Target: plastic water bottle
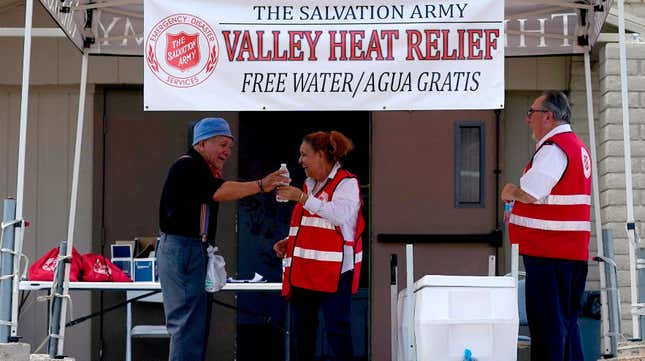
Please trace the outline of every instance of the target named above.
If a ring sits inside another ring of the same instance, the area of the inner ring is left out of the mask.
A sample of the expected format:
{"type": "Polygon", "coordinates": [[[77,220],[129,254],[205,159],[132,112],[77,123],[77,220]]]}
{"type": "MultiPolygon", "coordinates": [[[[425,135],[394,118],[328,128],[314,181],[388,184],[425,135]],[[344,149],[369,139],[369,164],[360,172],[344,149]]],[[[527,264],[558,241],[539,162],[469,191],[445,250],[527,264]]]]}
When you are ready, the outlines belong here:
{"type": "Polygon", "coordinates": [[[284,281],[284,276],[285,270],[288,265],[287,259],[288,258],[284,257],[282,259],[282,281],[284,281]]]}
{"type": "MultiPolygon", "coordinates": [[[[286,163],[281,163],[280,168],[280,170],[284,170],[288,171],[284,174],[283,175],[288,178],[290,178],[290,177],[286,163]]],[[[276,193],[276,201],[279,202],[288,202],[288,200],[279,196],[276,193]]]]}
{"type": "Polygon", "coordinates": [[[510,201],[512,202],[505,202],[504,207],[504,222],[507,226],[508,225],[512,211],[512,209],[514,205],[514,201],[510,201]]]}

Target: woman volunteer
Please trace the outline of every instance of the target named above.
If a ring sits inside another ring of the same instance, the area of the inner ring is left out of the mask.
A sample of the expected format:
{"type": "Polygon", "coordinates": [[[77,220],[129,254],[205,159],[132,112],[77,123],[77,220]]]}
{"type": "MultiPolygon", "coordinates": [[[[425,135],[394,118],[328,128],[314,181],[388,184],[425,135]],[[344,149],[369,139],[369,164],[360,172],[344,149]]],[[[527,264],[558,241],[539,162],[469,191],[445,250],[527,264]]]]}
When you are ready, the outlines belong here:
{"type": "Polygon", "coordinates": [[[281,186],[276,190],[279,196],[297,202],[292,214],[289,236],[273,245],[278,257],[284,257],[285,268],[282,294],[291,301],[292,355],[296,361],[314,360],[319,308],[323,310],[327,338],[337,360],[353,360],[353,354],[350,323],[351,294],[357,292],[362,254],[361,235],[365,225],[361,212],[361,202],[359,192],[359,183],[356,177],[341,167],[340,161],[353,147],[352,142],[339,131],[311,133],[305,136],[301,145],[299,161],[307,177],[302,191],[294,186],[281,186]]]}

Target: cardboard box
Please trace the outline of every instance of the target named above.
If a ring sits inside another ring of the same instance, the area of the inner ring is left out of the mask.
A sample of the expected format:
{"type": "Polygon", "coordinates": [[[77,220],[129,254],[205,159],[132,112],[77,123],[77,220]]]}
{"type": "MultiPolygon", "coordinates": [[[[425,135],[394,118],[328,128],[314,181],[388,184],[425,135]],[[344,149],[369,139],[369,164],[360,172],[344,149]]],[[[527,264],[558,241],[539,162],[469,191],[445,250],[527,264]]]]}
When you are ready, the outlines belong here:
{"type": "Polygon", "coordinates": [[[157,237],[155,244],[154,253],[154,255],[151,254],[151,258],[152,257],[154,256],[156,259],[159,249],[160,241],[160,237],[157,237]]]}
{"type": "Polygon", "coordinates": [[[155,272],[156,274],[156,258],[134,258],[134,277],[133,281],[138,282],[152,282],[156,281],[155,272]]]}
{"type": "Polygon", "coordinates": [[[158,237],[135,237],[134,241],[136,245],[135,249],[135,253],[134,258],[144,258],[153,257],[155,255],[150,253],[155,251],[155,247],[158,237]]]}

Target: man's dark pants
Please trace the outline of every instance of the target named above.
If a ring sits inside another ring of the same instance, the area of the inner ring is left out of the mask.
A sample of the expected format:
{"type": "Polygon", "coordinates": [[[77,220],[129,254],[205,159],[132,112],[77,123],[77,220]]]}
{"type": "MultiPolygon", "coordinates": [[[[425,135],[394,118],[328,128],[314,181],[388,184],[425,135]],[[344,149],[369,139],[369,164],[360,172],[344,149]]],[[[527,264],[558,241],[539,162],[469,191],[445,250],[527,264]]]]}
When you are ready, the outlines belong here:
{"type": "Polygon", "coordinates": [[[584,291],[587,273],[587,262],[548,258],[525,256],[523,257],[526,273],[526,305],[531,341],[531,360],[542,361],[584,361],[578,321],[578,317],[581,311],[581,299],[584,291]]]}
{"type": "Polygon", "coordinates": [[[319,310],[322,310],[327,340],[334,353],[334,361],[353,361],[353,348],[350,323],[351,313],[351,303],[352,295],[351,291],[353,272],[349,271],[341,274],[337,293],[318,292],[299,288],[293,288],[291,302],[292,361],[313,361],[315,356],[316,338],[319,310]]]}
{"type": "Polygon", "coordinates": [[[162,234],[158,255],[158,269],[163,297],[166,325],[171,336],[170,342],[169,361],[196,361],[205,360],[212,308],[211,295],[206,293],[204,286],[207,262],[206,245],[201,239],[162,234]]]}

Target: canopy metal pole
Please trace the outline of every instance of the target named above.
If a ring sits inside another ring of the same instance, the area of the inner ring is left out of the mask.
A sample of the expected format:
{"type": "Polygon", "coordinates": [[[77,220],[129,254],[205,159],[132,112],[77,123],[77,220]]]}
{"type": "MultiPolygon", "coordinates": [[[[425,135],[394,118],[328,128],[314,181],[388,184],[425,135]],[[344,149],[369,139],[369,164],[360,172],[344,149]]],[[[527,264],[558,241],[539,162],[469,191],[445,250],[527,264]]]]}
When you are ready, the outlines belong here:
{"type": "Polygon", "coordinates": [[[618,0],[619,30],[619,51],[622,107],[622,117],[624,149],[625,178],[626,190],[626,210],[627,214],[626,223],[629,243],[630,277],[632,328],[633,326],[633,339],[640,339],[640,322],[638,298],[638,285],[639,279],[637,271],[637,257],[636,253],[638,248],[634,219],[632,179],[630,134],[629,123],[630,125],[629,112],[628,91],[626,57],[624,14],[624,0],[618,0]]]}
{"type": "Polygon", "coordinates": [[[519,281],[519,244],[515,243],[516,244],[511,244],[511,276],[515,281],[516,286],[519,281]]]}
{"type": "MultiPolygon", "coordinates": [[[[32,29],[31,36],[34,37],[66,37],[66,36],[62,29],[57,27],[55,28],[38,28],[32,29]]],[[[0,37],[21,37],[25,36],[25,29],[16,27],[0,27],[0,37]]]]}
{"type": "Polygon", "coordinates": [[[416,346],[415,333],[414,329],[415,325],[414,321],[415,317],[415,303],[413,286],[414,288],[414,263],[413,244],[409,242],[406,246],[406,301],[407,313],[407,342],[405,354],[407,361],[416,361],[416,346]]]}
{"type": "Polygon", "coordinates": [[[398,361],[398,319],[397,315],[398,309],[398,261],[397,254],[391,254],[390,261],[390,301],[391,311],[390,309],[391,317],[391,361],[398,361]]]}
{"type": "MultiPolygon", "coordinates": [[[[77,212],[78,194],[78,187],[84,125],[84,115],[87,83],[88,63],[88,54],[83,52],[82,61],[79,100],[76,133],[76,139],[74,157],[73,175],[67,238],[67,256],[71,257],[74,244],[75,226],[75,221],[77,212]]],[[[69,275],[71,262],[66,262],[65,267],[64,283],[63,290],[62,307],[60,315],[60,329],[58,343],[58,354],[63,356],[67,297],[69,290],[69,275]]]]}
{"type": "MultiPolygon", "coordinates": [[[[0,343],[8,343],[11,327],[11,313],[12,287],[14,279],[12,272],[13,270],[14,255],[6,251],[0,250],[0,343]]],[[[1,241],[0,248],[7,250],[14,250],[14,246],[15,224],[12,223],[15,221],[15,209],[16,203],[15,199],[5,199],[3,203],[4,206],[0,237],[1,241]]]]}
{"type": "MultiPolygon", "coordinates": [[[[64,288],[64,270],[71,263],[68,258],[63,260],[59,260],[55,268],[53,283],[51,291],[53,297],[50,302],[49,311],[49,326],[48,355],[52,358],[62,354],[62,350],[58,353],[61,338],[57,336],[61,334],[60,330],[64,329],[65,325],[60,323],[61,319],[61,312],[65,298],[58,295],[64,295],[63,286],[64,288]]],[[[64,240],[60,242],[59,249],[59,255],[67,254],[67,242],[64,240]]]]}
{"type": "MultiPolygon", "coordinates": [[[[584,54],[585,81],[587,112],[591,158],[595,162],[592,168],[592,187],[595,223],[594,221],[597,249],[597,256],[603,258],[604,254],[602,224],[601,220],[598,177],[597,164],[598,161],[596,149],[595,128],[595,123],[593,111],[593,103],[590,62],[590,54],[587,50],[584,54]]],[[[605,266],[605,262],[598,262],[600,279],[601,317],[602,343],[602,354],[610,354],[610,349],[609,327],[608,316],[607,289],[606,283],[605,266]]]]}
{"type": "Polygon", "coordinates": [[[614,248],[612,231],[607,229],[603,231],[603,238],[605,259],[601,260],[601,262],[607,263],[606,272],[609,321],[610,350],[606,355],[613,358],[617,353],[618,338],[620,337],[620,319],[620,297],[618,292],[617,279],[617,266],[614,260],[614,248]]]}
{"type": "MultiPolygon", "coordinates": [[[[16,219],[21,220],[23,216],[24,192],[26,142],[28,119],[28,101],[30,74],[31,40],[33,9],[33,0],[25,0],[25,22],[24,26],[25,30],[23,51],[22,82],[20,117],[19,144],[17,184],[16,197],[16,219]]],[[[24,227],[16,227],[15,232],[15,249],[13,268],[14,273],[11,303],[11,336],[17,336],[18,307],[19,283],[20,254],[23,248],[24,227]]]]}

